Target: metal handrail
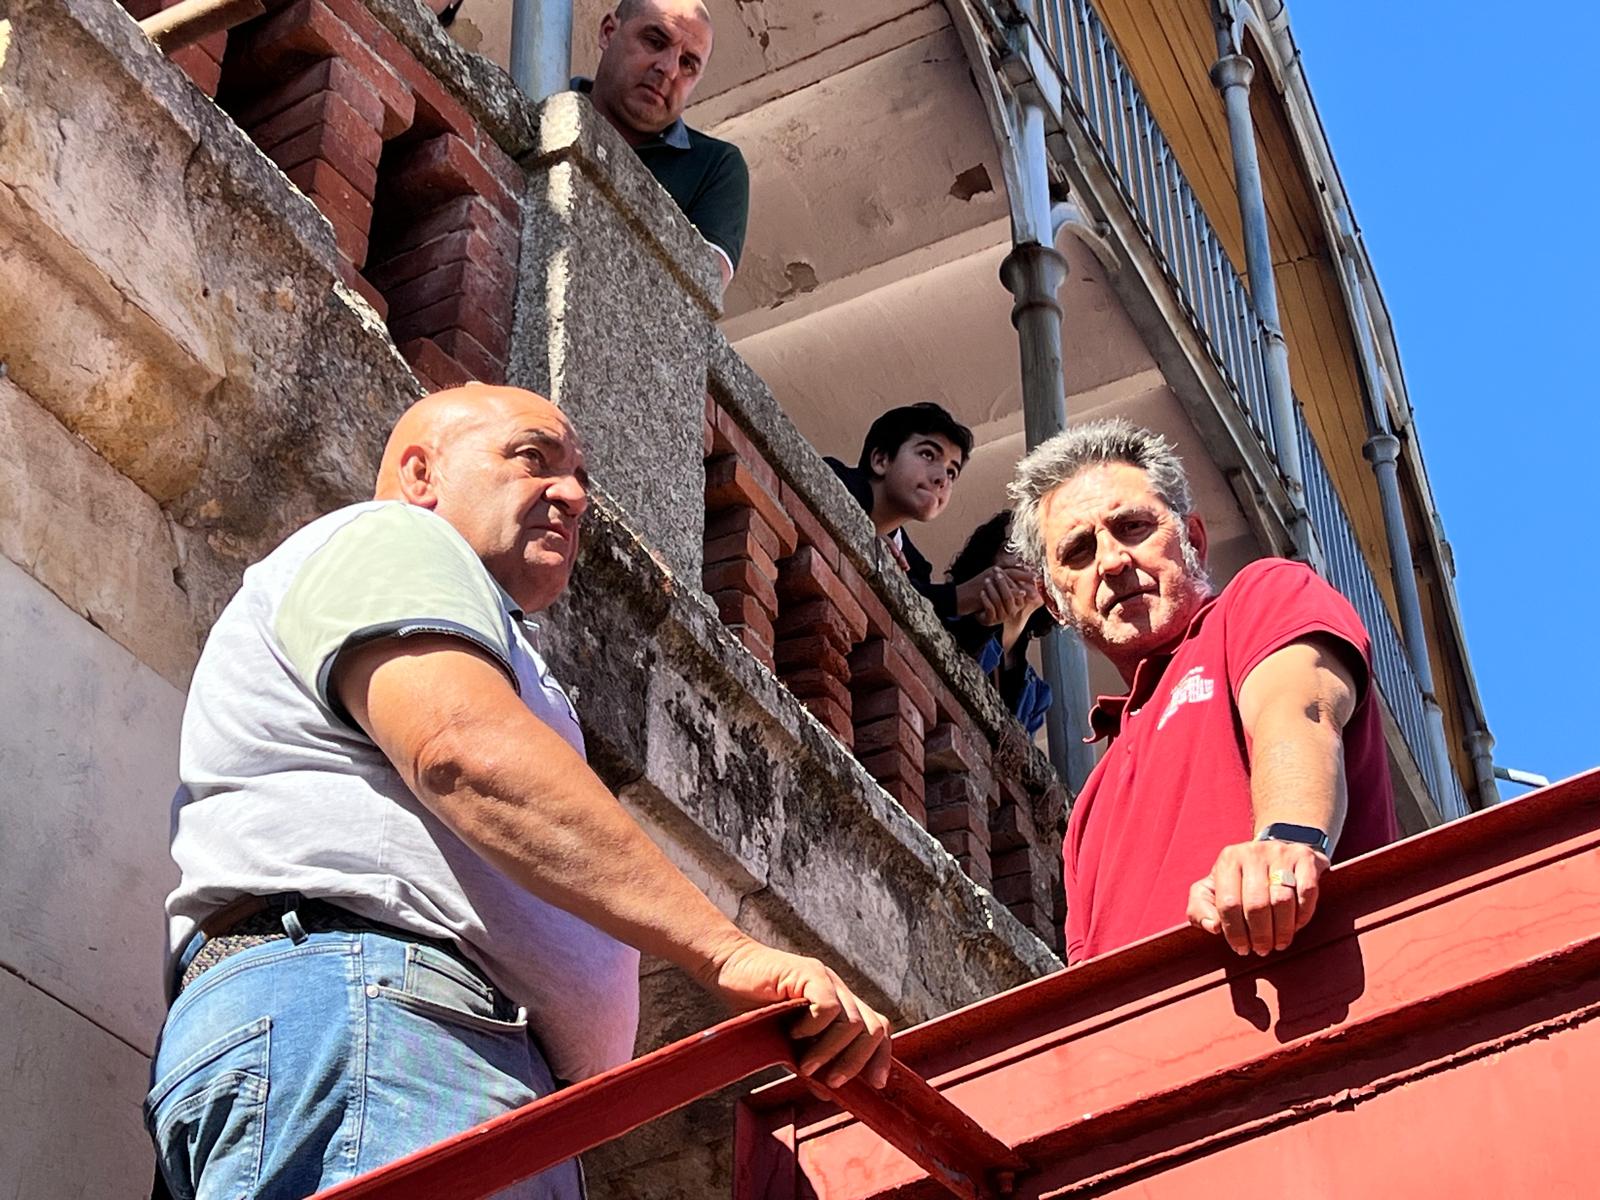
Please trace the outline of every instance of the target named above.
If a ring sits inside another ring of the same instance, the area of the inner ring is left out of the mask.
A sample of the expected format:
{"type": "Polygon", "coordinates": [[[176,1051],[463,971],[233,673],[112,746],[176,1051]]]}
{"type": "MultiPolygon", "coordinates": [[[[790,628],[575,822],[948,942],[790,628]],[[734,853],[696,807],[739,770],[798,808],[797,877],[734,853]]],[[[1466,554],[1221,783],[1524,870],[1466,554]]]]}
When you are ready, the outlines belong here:
{"type": "MultiPolygon", "coordinates": [[[[1208,354],[1270,461],[1279,462],[1266,381],[1266,332],[1242,280],[1122,57],[1089,0],[1033,0],[1033,23],[1062,85],[1063,101],[1097,150],[1109,176],[1198,333],[1208,354]]],[[[1448,813],[1447,797],[1461,797],[1461,785],[1453,772],[1443,780],[1429,745],[1420,688],[1400,637],[1297,402],[1295,418],[1310,519],[1326,555],[1329,580],[1350,600],[1369,629],[1378,684],[1440,810],[1448,813]]]]}
{"type": "MultiPolygon", "coordinates": [[[[316,1194],[313,1200],[479,1200],[773,1065],[796,1069],[796,1044],[787,1031],[804,1001],[788,1001],[738,1016],[599,1075],[548,1095],[316,1194]]],[[[811,1079],[812,1090],[831,1099],[917,1165],[946,1193],[967,1200],[983,1200],[995,1193],[994,1181],[1013,1177],[1027,1162],[904,1064],[892,1059],[886,1085],[877,1090],[858,1078],[833,1089],[811,1079]]]]}

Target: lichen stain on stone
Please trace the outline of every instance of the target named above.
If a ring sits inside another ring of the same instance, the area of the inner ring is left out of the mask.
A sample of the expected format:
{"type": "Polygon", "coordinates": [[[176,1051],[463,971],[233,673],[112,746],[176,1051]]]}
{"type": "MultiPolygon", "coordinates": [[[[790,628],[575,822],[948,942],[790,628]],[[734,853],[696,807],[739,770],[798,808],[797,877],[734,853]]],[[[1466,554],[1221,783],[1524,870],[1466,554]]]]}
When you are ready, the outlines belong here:
{"type": "Polygon", "coordinates": [[[359,320],[364,328],[376,333],[385,333],[387,329],[386,323],[372,307],[364,296],[350,288],[340,280],[335,279],[333,285],[333,293],[347,304],[359,320]]]}
{"type": "Polygon", "coordinates": [[[974,196],[993,192],[993,184],[986,167],[981,163],[957,175],[949,191],[949,195],[964,202],[970,201],[974,196]]]}
{"type": "MultiPolygon", "coordinates": [[[[566,312],[567,296],[572,283],[571,245],[561,245],[551,254],[546,281],[545,312],[549,314],[560,314],[566,312]]],[[[563,321],[552,319],[547,344],[551,383],[549,401],[559,407],[565,398],[567,339],[563,321]]]]}

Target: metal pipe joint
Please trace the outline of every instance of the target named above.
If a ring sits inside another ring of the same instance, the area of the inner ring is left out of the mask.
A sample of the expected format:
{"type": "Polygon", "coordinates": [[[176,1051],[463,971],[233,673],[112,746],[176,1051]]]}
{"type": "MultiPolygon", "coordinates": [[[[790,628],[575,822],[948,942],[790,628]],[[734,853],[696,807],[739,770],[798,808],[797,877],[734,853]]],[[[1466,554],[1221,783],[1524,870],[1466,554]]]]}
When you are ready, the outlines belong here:
{"type": "Polygon", "coordinates": [[[1369,437],[1363,446],[1363,456],[1375,466],[1392,466],[1398,462],[1401,445],[1400,439],[1392,433],[1376,433],[1369,437]]]}
{"type": "Polygon", "coordinates": [[[1218,59],[1210,69],[1210,77],[1214,85],[1220,90],[1226,90],[1230,88],[1243,88],[1248,90],[1253,82],[1254,66],[1249,57],[1239,54],[1229,54],[1218,59]]]}

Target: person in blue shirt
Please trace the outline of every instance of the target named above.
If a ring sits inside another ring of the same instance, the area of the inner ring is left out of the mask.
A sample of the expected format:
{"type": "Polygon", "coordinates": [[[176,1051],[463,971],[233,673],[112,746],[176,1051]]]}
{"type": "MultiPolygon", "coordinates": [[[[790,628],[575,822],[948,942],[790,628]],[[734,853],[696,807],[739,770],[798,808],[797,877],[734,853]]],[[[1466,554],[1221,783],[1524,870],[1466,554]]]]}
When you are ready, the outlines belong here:
{"type": "MultiPolygon", "coordinates": [[[[989,677],[1001,697],[1030,735],[1042,726],[1052,700],[1051,688],[1031,667],[1026,658],[1031,641],[1044,636],[1055,623],[1043,605],[1043,595],[1037,589],[1009,590],[983,611],[947,620],[947,628],[961,647],[977,661],[981,671],[989,677]],[[999,617],[998,623],[986,620],[986,616],[999,617]]],[[[1003,509],[975,529],[946,572],[951,583],[958,585],[997,566],[1009,572],[1022,566],[1006,545],[1012,512],[1003,509]]]]}

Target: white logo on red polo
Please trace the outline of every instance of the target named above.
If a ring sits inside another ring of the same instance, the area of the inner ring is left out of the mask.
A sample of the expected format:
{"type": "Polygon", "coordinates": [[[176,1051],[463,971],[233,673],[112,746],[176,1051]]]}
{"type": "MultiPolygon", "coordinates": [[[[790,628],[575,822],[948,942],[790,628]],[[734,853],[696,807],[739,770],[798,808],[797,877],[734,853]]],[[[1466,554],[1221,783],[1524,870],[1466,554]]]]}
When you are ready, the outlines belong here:
{"type": "Polygon", "coordinates": [[[1204,702],[1213,698],[1215,691],[1214,681],[1203,677],[1204,666],[1196,666],[1184,674],[1171,690],[1167,704],[1158,722],[1158,730],[1162,729],[1180,707],[1186,704],[1204,702]]]}

